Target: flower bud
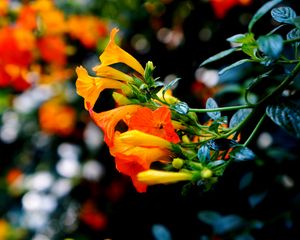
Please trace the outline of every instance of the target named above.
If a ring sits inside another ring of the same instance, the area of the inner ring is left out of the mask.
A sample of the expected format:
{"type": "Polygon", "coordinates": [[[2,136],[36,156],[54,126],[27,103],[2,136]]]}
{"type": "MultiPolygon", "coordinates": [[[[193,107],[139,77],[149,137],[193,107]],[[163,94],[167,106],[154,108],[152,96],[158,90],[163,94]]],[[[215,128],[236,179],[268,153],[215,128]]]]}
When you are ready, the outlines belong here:
{"type": "Polygon", "coordinates": [[[184,160],[180,158],[174,158],[172,162],[172,166],[177,169],[181,169],[184,163],[184,160]]]}

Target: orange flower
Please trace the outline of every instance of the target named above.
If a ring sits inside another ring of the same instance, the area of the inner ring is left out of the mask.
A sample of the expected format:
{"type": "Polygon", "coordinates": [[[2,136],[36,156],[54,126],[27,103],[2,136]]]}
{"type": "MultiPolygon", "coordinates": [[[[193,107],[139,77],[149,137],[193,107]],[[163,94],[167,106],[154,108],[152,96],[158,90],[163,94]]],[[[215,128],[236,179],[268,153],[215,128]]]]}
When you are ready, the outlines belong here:
{"type": "Polygon", "coordinates": [[[121,89],[125,84],[119,81],[114,80],[107,78],[95,77],[89,76],[86,70],[86,69],[81,66],[76,68],[76,72],[78,76],[76,83],[77,94],[81,96],[85,99],[85,108],[88,109],[87,106],[87,102],[89,102],[91,108],[93,108],[101,92],[105,89],[121,89]]]}
{"type": "Polygon", "coordinates": [[[147,185],[138,181],[137,178],[137,174],[146,170],[148,168],[144,168],[142,164],[140,164],[141,160],[138,156],[127,156],[123,154],[117,154],[115,158],[116,166],[117,170],[126,175],[130,176],[134,186],[138,192],[146,192],[147,188],[147,185]]]}
{"type": "Polygon", "coordinates": [[[107,34],[107,24],[98,18],[94,16],[71,16],[68,20],[68,30],[72,38],[78,39],[85,47],[90,48],[95,48],[99,39],[105,37],[107,34]]]}
{"type": "Polygon", "coordinates": [[[16,25],[29,30],[33,30],[37,28],[37,14],[35,10],[30,6],[28,6],[24,5],[20,10],[16,23],[16,25]]]}
{"type": "Polygon", "coordinates": [[[9,5],[9,0],[1,0],[0,3],[0,16],[2,16],[6,15],[9,5]]]}
{"type": "Polygon", "coordinates": [[[74,129],[75,125],[76,112],[75,111],[72,107],[62,104],[54,100],[47,102],[42,105],[39,111],[39,119],[40,125],[42,130],[48,133],[57,134],[62,136],[66,136],[70,134],[71,134],[74,129]]]}
{"type": "Polygon", "coordinates": [[[144,76],[144,69],[138,61],[131,55],[122,49],[117,45],[115,43],[115,38],[116,34],[119,30],[117,28],[113,28],[110,35],[110,40],[104,51],[100,56],[101,65],[104,66],[108,66],[117,63],[124,63],[143,76],[144,76]]]}
{"type": "Polygon", "coordinates": [[[167,140],[174,143],[178,143],[180,140],[178,136],[175,131],[171,121],[171,112],[165,105],[153,111],[148,108],[144,107],[138,110],[131,118],[129,122],[129,130],[139,130],[143,132],[158,136],[167,140]]]}
{"type": "Polygon", "coordinates": [[[95,113],[94,111],[90,110],[90,114],[92,118],[95,122],[104,132],[104,139],[107,145],[111,147],[113,144],[115,129],[117,125],[121,120],[127,123],[132,114],[142,107],[138,105],[125,105],[111,110],[99,113],[95,113]]]}
{"type": "Polygon", "coordinates": [[[223,18],[230,9],[237,5],[249,5],[251,2],[251,0],[210,0],[211,3],[214,11],[217,17],[219,18],[223,18]]]}
{"type": "Polygon", "coordinates": [[[66,45],[63,39],[59,36],[46,36],[38,40],[38,47],[41,54],[41,56],[45,61],[49,63],[53,63],[57,65],[65,65],[66,63],[66,45]]]}

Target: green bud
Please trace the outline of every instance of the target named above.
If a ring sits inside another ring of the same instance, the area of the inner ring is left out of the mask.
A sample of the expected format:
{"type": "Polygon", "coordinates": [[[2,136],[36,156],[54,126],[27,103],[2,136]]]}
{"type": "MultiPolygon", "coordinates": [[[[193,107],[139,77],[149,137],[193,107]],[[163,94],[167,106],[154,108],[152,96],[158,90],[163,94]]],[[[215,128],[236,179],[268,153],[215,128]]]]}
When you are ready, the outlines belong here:
{"type": "Polygon", "coordinates": [[[174,158],[172,162],[172,166],[177,169],[181,169],[184,163],[184,160],[180,158],[174,158]]]}
{"type": "Polygon", "coordinates": [[[201,172],[201,177],[204,178],[208,178],[212,177],[213,173],[212,170],[208,169],[209,168],[204,168],[201,172]]]}

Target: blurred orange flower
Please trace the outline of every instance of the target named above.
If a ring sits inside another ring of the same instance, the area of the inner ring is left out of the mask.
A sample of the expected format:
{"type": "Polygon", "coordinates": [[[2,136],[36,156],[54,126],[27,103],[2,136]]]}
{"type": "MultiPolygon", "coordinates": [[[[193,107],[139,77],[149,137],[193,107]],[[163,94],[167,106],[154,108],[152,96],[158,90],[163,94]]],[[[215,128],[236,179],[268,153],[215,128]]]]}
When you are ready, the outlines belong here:
{"type": "Polygon", "coordinates": [[[100,230],[105,228],[107,224],[107,218],[105,214],[98,210],[94,203],[90,201],[86,201],[83,206],[80,214],[80,218],[84,223],[88,225],[95,230],[100,230]]]}
{"type": "Polygon", "coordinates": [[[0,16],[2,16],[6,15],[8,8],[9,4],[9,0],[1,0],[0,3],[0,16]]]}
{"type": "Polygon", "coordinates": [[[80,16],[74,15],[69,17],[67,24],[68,24],[68,33],[69,31],[71,37],[75,39],[77,39],[87,48],[94,48],[97,46],[97,42],[102,38],[106,37],[107,33],[107,25],[105,22],[94,16],[80,16]]]}
{"type": "Polygon", "coordinates": [[[71,134],[74,129],[75,125],[76,114],[75,110],[71,107],[69,106],[54,100],[45,103],[40,107],[39,112],[39,121],[41,129],[46,132],[51,134],[55,134],[63,136],[67,136],[67,135],[71,134]]]}

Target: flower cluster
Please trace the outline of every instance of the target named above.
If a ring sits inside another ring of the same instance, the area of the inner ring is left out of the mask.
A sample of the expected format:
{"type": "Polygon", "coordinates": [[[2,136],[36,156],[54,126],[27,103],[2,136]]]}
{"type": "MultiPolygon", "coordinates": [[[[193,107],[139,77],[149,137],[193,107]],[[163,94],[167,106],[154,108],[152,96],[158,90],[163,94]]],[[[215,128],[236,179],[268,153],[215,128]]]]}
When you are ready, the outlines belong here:
{"type": "Polygon", "coordinates": [[[172,96],[171,89],[176,83],[178,78],[166,85],[152,77],[154,69],[152,62],[148,62],[145,68],[131,55],[117,45],[114,40],[119,29],[115,28],[111,31],[110,40],[104,51],[100,56],[100,64],[93,68],[96,76],[91,76],[85,68],[81,66],[76,69],[78,77],[76,84],[77,93],[84,98],[84,104],[94,122],[104,131],[104,139],[109,148],[111,155],[115,157],[116,168],[123,173],[130,176],[137,191],[142,192],[146,191],[148,185],[163,183],[164,184],[181,181],[202,182],[208,187],[215,182],[226,165],[226,160],[230,147],[234,146],[237,141],[226,139],[218,139],[224,132],[228,138],[232,138],[232,132],[220,117],[217,122],[211,120],[201,125],[198,120],[197,114],[190,109],[187,104],[172,96]],[[116,103],[116,108],[101,112],[96,111],[96,105],[102,103],[101,93],[107,89],[112,89],[112,95],[116,103]]]}
{"type": "Polygon", "coordinates": [[[26,90],[34,84],[41,83],[46,83],[65,80],[71,76],[72,72],[67,67],[67,57],[75,51],[74,46],[68,44],[67,39],[71,39],[78,40],[81,44],[87,48],[95,48],[99,39],[106,37],[107,33],[107,25],[104,21],[92,16],[86,16],[72,15],[66,16],[64,12],[57,8],[53,1],[49,0],[28,1],[28,3],[18,5],[14,4],[8,0],[3,0],[0,5],[0,53],[1,57],[0,64],[0,87],[5,88],[9,87],[19,92],[26,90]]]}

